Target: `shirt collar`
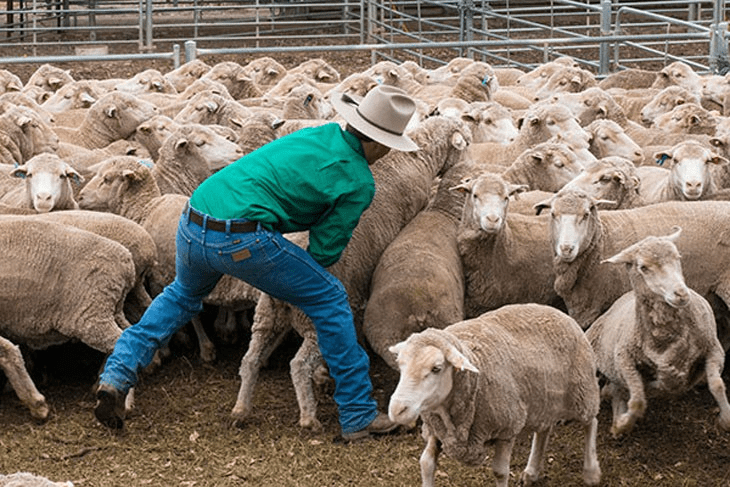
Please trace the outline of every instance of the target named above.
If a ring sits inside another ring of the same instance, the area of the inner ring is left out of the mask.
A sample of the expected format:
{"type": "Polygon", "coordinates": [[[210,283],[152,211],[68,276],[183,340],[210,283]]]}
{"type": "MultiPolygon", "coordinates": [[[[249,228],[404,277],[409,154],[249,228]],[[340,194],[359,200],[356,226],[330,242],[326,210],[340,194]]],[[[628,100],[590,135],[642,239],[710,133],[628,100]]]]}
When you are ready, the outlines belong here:
{"type": "Polygon", "coordinates": [[[341,130],[344,139],[350,147],[363,157],[365,157],[364,150],[361,142],[356,136],[345,130],[341,130]]]}

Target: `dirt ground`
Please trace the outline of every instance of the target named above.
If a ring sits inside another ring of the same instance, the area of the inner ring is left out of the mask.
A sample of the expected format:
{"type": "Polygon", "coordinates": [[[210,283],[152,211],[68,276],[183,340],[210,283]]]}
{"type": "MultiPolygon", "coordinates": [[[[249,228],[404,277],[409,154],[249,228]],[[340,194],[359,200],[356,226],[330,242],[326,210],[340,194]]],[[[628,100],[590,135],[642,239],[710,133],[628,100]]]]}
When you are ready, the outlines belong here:
{"type": "MultiPolygon", "coordinates": [[[[8,387],[0,394],[0,474],[26,470],[60,482],[70,480],[77,486],[334,486],[410,486],[420,484],[418,459],[424,444],[417,430],[399,432],[378,439],[346,445],[336,440],[339,429],[330,390],[321,391],[318,414],[325,431],[316,434],[297,427],[298,409],[289,374],[289,363],[300,341],[293,335],[279,348],[261,374],[255,394],[253,417],[241,428],[231,427],[230,414],[239,387],[238,366],[247,346],[245,338],[237,345],[218,344],[218,360],[213,364],[201,363],[196,348],[177,343],[171,356],[156,373],[143,377],[138,387],[136,408],[121,435],[111,433],[94,421],[91,389],[103,357],[81,344],[68,344],[34,355],[33,376],[52,408],[50,419],[42,424],[35,422],[8,387]]],[[[651,401],[646,416],[628,437],[614,440],[609,433],[610,407],[604,403],[599,418],[598,456],[603,469],[603,486],[730,487],[730,434],[716,427],[717,407],[706,388],[701,387],[679,398],[651,401]]],[[[557,426],[548,449],[545,486],[581,486],[582,433],[575,425],[557,426]]],[[[488,464],[479,468],[467,467],[442,456],[436,478],[438,487],[488,485],[494,483],[488,464]]],[[[86,63],[68,66],[74,78],[128,77],[144,68],[171,69],[165,62],[86,63]]],[[[385,408],[399,376],[373,354],[372,374],[377,401],[385,408]]],[[[368,56],[324,56],[345,75],[369,66],[368,56]]],[[[515,484],[529,454],[529,438],[522,438],[513,452],[511,485],[515,484]]],[[[11,67],[25,82],[37,66],[28,64],[11,67]]],[[[296,56],[276,58],[289,68],[297,63],[296,56]]],[[[236,61],[244,63],[248,60],[235,56],[236,61]]],[[[205,59],[213,64],[222,59],[205,59]]]]}

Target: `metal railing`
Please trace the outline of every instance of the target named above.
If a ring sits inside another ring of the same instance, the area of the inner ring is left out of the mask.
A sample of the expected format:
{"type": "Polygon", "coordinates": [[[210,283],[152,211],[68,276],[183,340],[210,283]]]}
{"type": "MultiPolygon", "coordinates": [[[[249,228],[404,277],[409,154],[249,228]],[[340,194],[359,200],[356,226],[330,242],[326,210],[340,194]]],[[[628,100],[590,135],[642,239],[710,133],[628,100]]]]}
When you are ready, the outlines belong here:
{"type": "MultiPolygon", "coordinates": [[[[285,0],[212,1],[206,0],[19,0],[18,4],[8,0],[4,24],[0,25],[0,52],[18,52],[18,62],[54,62],[48,59],[86,60],[133,58],[143,56],[167,56],[175,60],[177,46],[185,43],[185,60],[200,56],[229,53],[321,52],[345,50],[369,50],[373,63],[385,58],[400,62],[410,59],[428,67],[443,64],[455,56],[466,56],[486,61],[495,66],[512,66],[528,69],[558,56],[571,56],[600,76],[629,67],[655,68],[681,58],[700,72],[724,72],[730,67],[727,45],[728,27],[724,0],[661,1],[601,0],[506,0],[500,1],[478,0],[347,0],[343,1],[285,0]],[[80,49],[102,47],[107,51],[79,57],[80,49]]],[[[16,62],[15,56],[5,56],[0,63],[16,62]]]]}

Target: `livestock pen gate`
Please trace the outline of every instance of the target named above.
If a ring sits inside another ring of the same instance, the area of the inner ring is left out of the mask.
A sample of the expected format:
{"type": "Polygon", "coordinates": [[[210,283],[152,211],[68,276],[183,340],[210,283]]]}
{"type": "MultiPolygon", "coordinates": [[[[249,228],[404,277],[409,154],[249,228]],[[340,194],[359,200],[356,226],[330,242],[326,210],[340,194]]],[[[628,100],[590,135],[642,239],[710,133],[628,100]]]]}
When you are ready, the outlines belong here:
{"type": "Polygon", "coordinates": [[[729,67],[725,0],[656,1],[620,0],[513,0],[497,1],[479,0],[423,1],[409,0],[346,0],[342,1],[274,0],[222,1],[193,0],[6,0],[6,10],[0,11],[5,21],[0,27],[0,63],[131,59],[143,57],[170,57],[178,66],[181,61],[212,54],[241,53],[270,54],[285,51],[305,51],[322,57],[327,51],[369,50],[373,63],[386,58],[398,62],[410,59],[425,67],[435,67],[458,55],[483,60],[496,67],[511,66],[528,69],[561,55],[569,55],[600,76],[629,67],[655,69],[676,60],[683,60],[699,72],[725,73],[729,67]]]}

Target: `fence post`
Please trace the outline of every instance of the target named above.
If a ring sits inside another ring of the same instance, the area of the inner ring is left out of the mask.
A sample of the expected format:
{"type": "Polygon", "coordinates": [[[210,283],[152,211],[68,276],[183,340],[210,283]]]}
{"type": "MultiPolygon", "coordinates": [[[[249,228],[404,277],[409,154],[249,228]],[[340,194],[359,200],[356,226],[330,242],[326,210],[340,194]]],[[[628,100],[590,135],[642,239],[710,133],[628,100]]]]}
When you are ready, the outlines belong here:
{"type": "Polygon", "coordinates": [[[196,42],[191,40],[187,40],[184,45],[185,51],[185,63],[192,61],[196,59],[196,42]]]}
{"type": "MultiPolygon", "coordinates": [[[[600,34],[602,37],[609,36],[611,29],[611,22],[612,4],[611,0],[602,0],[601,5],[600,24],[601,22],[600,34]]],[[[610,47],[608,41],[601,41],[599,48],[599,75],[605,75],[609,73],[609,67],[610,57],[609,53],[610,47]]]]}
{"type": "MultiPolygon", "coordinates": [[[[474,9],[473,0],[460,0],[459,4],[460,20],[460,42],[464,42],[471,43],[474,39],[473,13],[474,9]]],[[[469,47],[467,57],[473,58],[473,49],[469,47]]],[[[464,56],[463,48],[459,48],[460,52],[460,56],[464,56]]]]}
{"type": "Polygon", "coordinates": [[[711,28],[711,32],[709,61],[710,67],[714,73],[725,75],[730,69],[730,60],[728,54],[728,46],[724,36],[728,29],[728,23],[724,21],[725,0],[714,0],[713,21],[711,28]]]}

